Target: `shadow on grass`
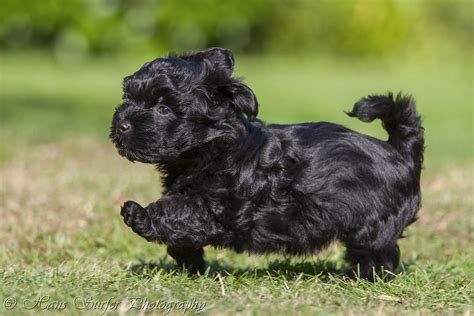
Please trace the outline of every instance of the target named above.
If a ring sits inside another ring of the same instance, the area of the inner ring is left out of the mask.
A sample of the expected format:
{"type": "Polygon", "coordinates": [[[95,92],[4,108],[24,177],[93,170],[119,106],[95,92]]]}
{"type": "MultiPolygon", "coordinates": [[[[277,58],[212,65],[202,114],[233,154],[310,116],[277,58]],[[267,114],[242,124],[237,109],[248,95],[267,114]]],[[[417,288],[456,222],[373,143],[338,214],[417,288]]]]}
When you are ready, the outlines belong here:
{"type": "MultiPolygon", "coordinates": [[[[328,261],[300,262],[295,262],[289,259],[284,260],[279,260],[271,261],[266,268],[236,268],[230,265],[214,260],[208,261],[205,275],[211,277],[216,277],[219,275],[230,275],[238,278],[245,276],[259,278],[270,276],[271,277],[283,277],[287,280],[304,279],[302,280],[313,278],[317,276],[321,279],[327,279],[331,276],[339,276],[343,274],[343,270],[337,268],[336,263],[328,261]]],[[[188,273],[183,268],[179,268],[175,263],[164,257],[157,262],[146,262],[142,261],[127,268],[131,275],[139,276],[145,278],[150,278],[158,273],[179,274],[188,273]]],[[[190,275],[190,278],[197,277],[190,275]]]]}
{"type": "MultiPolygon", "coordinates": [[[[221,274],[223,276],[230,275],[237,278],[244,277],[262,278],[265,277],[282,277],[286,280],[308,280],[316,277],[323,281],[328,281],[332,278],[338,278],[345,279],[346,266],[339,268],[336,262],[321,260],[296,262],[290,259],[273,260],[265,268],[237,268],[221,262],[217,260],[211,260],[206,263],[207,269],[204,276],[214,278],[221,274]]],[[[166,256],[161,258],[158,262],[150,262],[140,261],[140,263],[127,267],[129,274],[143,278],[151,278],[159,273],[179,275],[186,275],[188,271],[177,266],[174,261],[170,260],[166,256]]],[[[416,262],[411,261],[401,262],[394,274],[389,273],[387,281],[400,274],[406,274],[410,267],[416,266],[416,262]]],[[[198,278],[198,275],[189,275],[190,278],[198,278]]]]}

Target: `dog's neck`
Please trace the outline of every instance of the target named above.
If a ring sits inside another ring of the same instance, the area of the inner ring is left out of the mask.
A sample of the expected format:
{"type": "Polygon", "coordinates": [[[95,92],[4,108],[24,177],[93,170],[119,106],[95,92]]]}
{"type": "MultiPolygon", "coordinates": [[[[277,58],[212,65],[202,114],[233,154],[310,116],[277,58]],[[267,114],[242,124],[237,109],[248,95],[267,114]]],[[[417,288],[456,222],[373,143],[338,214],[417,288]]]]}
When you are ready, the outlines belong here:
{"type": "Polygon", "coordinates": [[[182,175],[187,175],[201,176],[205,174],[230,173],[235,172],[237,166],[242,166],[256,161],[255,157],[265,143],[267,138],[265,131],[265,126],[260,120],[250,121],[242,119],[233,132],[231,137],[227,137],[217,138],[205,144],[187,151],[177,158],[164,160],[157,167],[163,173],[164,177],[165,186],[168,187],[178,178],[182,175]]]}

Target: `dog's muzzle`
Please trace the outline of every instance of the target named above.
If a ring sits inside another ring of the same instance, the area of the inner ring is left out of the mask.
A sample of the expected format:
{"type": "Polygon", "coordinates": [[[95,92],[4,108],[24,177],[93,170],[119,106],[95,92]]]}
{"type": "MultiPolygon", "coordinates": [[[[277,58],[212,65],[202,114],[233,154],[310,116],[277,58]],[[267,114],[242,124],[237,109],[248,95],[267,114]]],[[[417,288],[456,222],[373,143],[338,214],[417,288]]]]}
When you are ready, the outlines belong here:
{"type": "Polygon", "coordinates": [[[132,129],[132,125],[127,121],[122,121],[117,124],[117,126],[116,131],[120,134],[124,134],[128,133],[132,129]]]}

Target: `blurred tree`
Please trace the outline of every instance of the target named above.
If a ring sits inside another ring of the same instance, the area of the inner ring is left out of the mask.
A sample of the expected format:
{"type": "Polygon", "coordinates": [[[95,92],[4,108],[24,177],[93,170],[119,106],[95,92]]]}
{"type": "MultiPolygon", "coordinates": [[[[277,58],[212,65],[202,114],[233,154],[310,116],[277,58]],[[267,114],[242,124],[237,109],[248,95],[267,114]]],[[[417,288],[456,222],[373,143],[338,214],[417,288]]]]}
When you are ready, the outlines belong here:
{"type": "Polygon", "coordinates": [[[284,50],[288,51],[294,48],[307,49],[314,51],[324,51],[336,55],[382,55],[390,52],[400,44],[404,37],[406,26],[408,22],[398,11],[393,1],[389,0],[374,1],[370,0],[350,0],[340,1],[322,0],[318,1],[306,0],[278,2],[287,5],[272,6],[273,11],[268,15],[267,20],[276,28],[269,29],[262,27],[266,40],[267,48],[274,50],[284,50]]]}
{"type": "Polygon", "coordinates": [[[342,1],[320,0],[242,0],[238,1],[220,0],[157,0],[41,0],[3,0],[0,9],[0,47],[4,49],[33,48],[50,48],[61,58],[70,55],[96,54],[128,51],[175,50],[180,51],[212,46],[224,46],[241,52],[269,52],[290,53],[302,51],[322,52],[337,56],[383,56],[394,52],[419,40],[428,41],[441,35],[436,32],[420,31],[411,27],[419,16],[425,17],[429,27],[435,30],[443,29],[446,37],[462,42],[472,48],[472,3],[468,0],[447,1],[443,0],[416,0],[412,1],[392,0],[346,0],[342,1]]]}
{"type": "Polygon", "coordinates": [[[474,2],[469,0],[461,1],[457,3],[443,0],[431,0],[427,6],[428,16],[432,25],[436,25],[438,29],[439,29],[448,35],[455,35],[458,40],[463,44],[463,46],[472,50],[473,42],[473,35],[474,29],[473,24],[474,2]]]}
{"type": "Polygon", "coordinates": [[[214,46],[226,46],[238,51],[250,50],[253,41],[258,40],[255,36],[255,28],[270,0],[250,0],[232,1],[210,0],[195,0],[181,1],[163,0],[158,8],[157,21],[157,39],[164,47],[185,50],[197,47],[214,46]]]}

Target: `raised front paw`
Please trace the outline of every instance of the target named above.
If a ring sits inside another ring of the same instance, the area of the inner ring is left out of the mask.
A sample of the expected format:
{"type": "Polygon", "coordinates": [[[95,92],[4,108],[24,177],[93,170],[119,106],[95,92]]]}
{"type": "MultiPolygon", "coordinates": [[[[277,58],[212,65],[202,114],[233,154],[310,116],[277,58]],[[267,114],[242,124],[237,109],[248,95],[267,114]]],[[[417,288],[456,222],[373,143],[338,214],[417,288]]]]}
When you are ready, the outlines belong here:
{"type": "Polygon", "coordinates": [[[133,201],[128,201],[121,207],[121,214],[123,217],[124,222],[127,226],[131,227],[133,231],[142,237],[149,241],[156,240],[156,233],[146,209],[141,206],[137,203],[133,201]]]}
{"type": "Polygon", "coordinates": [[[139,205],[139,204],[133,201],[128,201],[124,203],[124,204],[121,208],[121,214],[123,217],[124,221],[127,226],[131,227],[134,220],[134,215],[140,212],[145,212],[144,208],[139,205]]]}

